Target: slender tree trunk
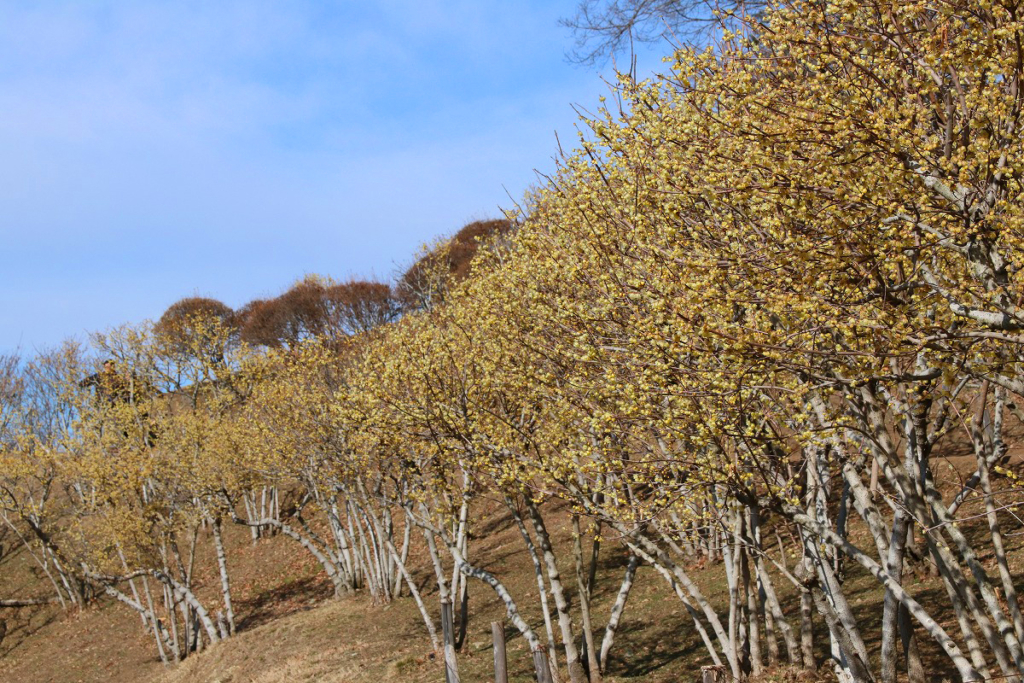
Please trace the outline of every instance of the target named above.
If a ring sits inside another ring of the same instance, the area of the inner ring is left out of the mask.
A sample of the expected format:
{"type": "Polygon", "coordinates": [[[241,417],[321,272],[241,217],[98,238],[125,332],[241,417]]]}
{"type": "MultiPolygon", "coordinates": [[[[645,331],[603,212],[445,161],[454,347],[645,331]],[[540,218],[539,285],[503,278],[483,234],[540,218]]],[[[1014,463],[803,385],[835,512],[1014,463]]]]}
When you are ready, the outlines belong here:
{"type": "Polygon", "coordinates": [[[539,546],[547,568],[549,583],[559,617],[559,621],[570,680],[574,683],[584,683],[587,679],[575,643],[568,601],[565,596],[551,542],[544,523],[536,504],[531,501],[527,500],[527,505],[533,524],[539,546]]]}
{"type": "MultiPolygon", "coordinates": [[[[382,605],[391,601],[390,590],[391,581],[386,566],[388,557],[382,552],[383,542],[381,536],[384,531],[379,525],[372,525],[367,518],[366,523],[366,533],[372,552],[372,561],[382,605]]],[[[363,518],[367,516],[364,511],[363,518]]]]}
{"type": "Polygon", "coordinates": [[[759,556],[756,563],[756,569],[764,595],[764,601],[775,626],[781,631],[786,648],[788,661],[792,665],[798,665],[801,660],[798,643],[791,627],[783,612],[775,590],[774,584],[765,566],[763,558],[759,556]]]}
{"type": "Polygon", "coordinates": [[[751,578],[749,554],[746,547],[742,547],[740,555],[740,565],[746,604],[746,620],[750,654],[751,673],[755,676],[760,675],[763,666],[758,619],[759,611],[757,603],[757,592],[751,578]]]}
{"type": "Polygon", "coordinates": [[[596,647],[592,627],[589,604],[589,593],[584,576],[584,571],[580,524],[578,515],[572,515],[573,551],[581,613],[582,618],[589,679],[591,683],[601,683],[601,672],[599,662],[599,654],[596,647]]]}
{"type": "Polygon", "coordinates": [[[545,626],[548,646],[548,655],[547,660],[551,671],[552,683],[560,683],[556,645],[547,596],[547,589],[544,580],[544,571],[536,547],[518,510],[510,498],[506,497],[505,502],[511,512],[530,555],[534,567],[542,613],[545,626]]]}
{"type": "Polygon", "coordinates": [[[988,681],[991,677],[988,671],[988,665],[983,654],[980,644],[975,634],[952,572],[947,565],[940,551],[934,544],[933,540],[926,537],[926,542],[945,589],[973,665],[983,676],[988,681]]]}
{"type": "Polygon", "coordinates": [[[455,563],[459,566],[460,572],[467,576],[477,578],[490,585],[495,592],[505,605],[507,615],[527,642],[531,652],[544,651],[533,630],[520,614],[514,600],[504,585],[492,574],[467,562],[455,545],[449,545],[455,563]]]}
{"type": "MultiPolygon", "coordinates": [[[[896,650],[899,609],[900,605],[891,590],[886,590],[884,597],[881,638],[881,663],[880,680],[884,683],[895,683],[897,674],[896,659],[896,650]]],[[[886,570],[897,582],[902,582],[903,566],[903,554],[908,523],[907,517],[901,509],[896,509],[894,516],[888,555],[886,559],[886,570]]]]}
{"type": "MultiPolygon", "coordinates": [[[[660,559],[650,554],[638,545],[626,541],[630,551],[653,566],[663,577],[673,590],[688,612],[715,666],[723,666],[722,661],[712,639],[700,618],[700,614],[693,606],[671,570],[662,563],[660,559]]],[[[723,648],[728,647],[720,634],[719,643],[723,648]]],[[[733,651],[731,661],[738,663],[733,651]]],[[[717,629],[721,629],[720,623],[717,629]]],[[[739,679],[738,675],[734,678],[739,679]]]]}
{"type": "MultiPolygon", "coordinates": [[[[738,656],[734,645],[735,641],[726,632],[718,615],[711,604],[682,568],[670,558],[666,552],[650,539],[635,529],[630,529],[620,523],[615,523],[614,528],[626,538],[634,540],[626,542],[632,551],[657,568],[662,567],[665,571],[663,575],[674,588],[678,582],[680,589],[676,592],[684,604],[692,608],[682,589],[695,601],[714,631],[731,670],[733,677],[738,679],[741,675],[738,656]]],[[[705,636],[705,642],[717,665],[722,664],[712,643],[705,636]]],[[[695,612],[691,612],[696,624],[701,624],[695,612]]],[[[703,626],[698,627],[703,632],[703,626]]]]}
{"type": "Polygon", "coordinates": [[[946,513],[937,491],[929,488],[930,507],[938,521],[945,525],[941,528],[953,542],[961,557],[967,565],[982,600],[980,600],[961,572],[958,564],[944,544],[932,542],[928,543],[945,561],[972,616],[984,635],[1008,683],[1020,679],[1016,672],[1024,671],[1024,657],[1011,625],[1000,607],[988,577],[966,539],[946,513]],[[989,616],[993,617],[996,623],[994,628],[986,613],[986,607],[989,616]]]}
{"type": "Polygon", "coordinates": [[[468,622],[469,618],[468,607],[469,597],[468,582],[464,580],[460,583],[458,600],[459,608],[458,612],[459,616],[459,620],[456,635],[456,646],[459,651],[463,648],[468,631],[468,622]]]}
{"type": "Polygon", "coordinates": [[[905,668],[907,672],[908,683],[925,683],[925,671],[918,650],[917,641],[909,612],[905,605],[900,605],[898,620],[898,627],[904,651],[905,668]]]}
{"type": "Polygon", "coordinates": [[[892,590],[897,600],[907,606],[908,610],[939,644],[953,662],[963,681],[978,681],[982,678],[945,631],[902,587],[894,578],[888,575],[880,565],[847,541],[819,524],[803,511],[798,508],[787,506],[787,514],[796,522],[807,529],[820,540],[842,550],[855,561],[867,570],[886,588],[892,590]]]}
{"type": "Polygon", "coordinates": [[[159,570],[152,570],[151,573],[154,577],[168,585],[175,594],[182,599],[192,608],[203,627],[212,645],[218,643],[220,639],[216,629],[207,611],[191,590],[177,581],[171,575],[159,570]]]}
{"type": "MultiPolygon", "coordinates": [[[[443,625],[444,613],[451,605],[451,596],[444,569],[437,550],[434,531],[425,526],[421,527],[431,557],[439,592],[439,599],[442,611],[442,627],[443,625]]],[[[453,643],[446,642],[443,644],[446,667],[457,669],[457,662],[453,643]]],[[[425,505],[423,507],[424,516],[428,517],[425,505]]],[[[407,511],[407,518],[412,519],[411,515],[407,511]]]]}
{"type": "Polygon", "coordinates": [[[63,608],[67,609],[67,604],[65,596],[60,586],[53,576],[48,567],[46,562],[35,552],[29,539],[24,536],[11,519],[2,511],[0,511],[5,523],[18,537],[22,545],[40,568],[51,584],[58,600],[63,608]]]}
{"type": "MultiPolygon", "coordinates": [[[[408,570],[404,558],[397,550],[390,536],[384,535],[384,539],[386,547],[396,565],[399,575],[403,577],[417,605],[425,624],[435,652],[441,652],[441,646],[437,637],[436,627],[408,570]]],[[[380,520],[367,500],[366,508],[372,522],[376,525],[381,524],[380,520]]],[[[407,550],[408,534],[403,552],[407,550]]],[[[407,529],[412,526],[407,522],[407,529]]],[[[364,488],[363,495],[367,495],[364,488]]]]}
{"type": "Polygon", "coordinates": [[[401,596],[403,580],[406,576],[406,572],[402,572],[401,568],[407,560],[410,547],[412,525],[407,522],[404,526],[402,548],[396,561],[399,567],[399,570],[395,578],[393,590],[393,594],[396,599],[401,596]]]}
{"type": "Polygon", "coordinates": [[[602,524],[601,520],[595,520],[596,527],[593,539],[586,586],[588,599],[592,597],[596,580],[596,575],[601,543],[601,530],[602,524]]]}
{"type": "MultiPolygon", "coordinates": [[[[144,575],[140,577],[143,589],[141,593],[145,596],[146,602],[146,606],[149,613],[152,626],[156,633],[158,640],[158,646],[165,650],[171,649],[176,662],[179,656],[176,639],[172,640],[171,636],[163,626],[155,611],[154,604],[149,586],[148,578],[144,575]],[[163,640],[163,645],[159,645],[159,640],[163,640]]],[[[166,652],[160,654],[163,661],[167,657],[166,652]]],[[[173,619],[173,612],[171,616],[173,619]]]]}
{"type": "MultiPolygon", "coordinates": [[[[810,589],[805,583],[801,583],[800,590],[800,596],[801,602],[800,606],[801,620],[800,644],[803,667],[805,671],[815,671],[817,667],[815,659],[813,641],[814,637],[813,616],[813,597],[810,589]]],[[[805,579],[809,579],[813,571],[809,565],[809,558],[800,564],[804,571],[805,579]]]]}
{"type": "Polygon", "coordinates": [[[1020,605],[1007,560],[993,497],[989,470],[984,453],[978,459],[978,471],[981,473],[979,479],[985,504],[986,516],[993,548],[1006,602],[1013,622],[1014,630],[1018,643],[1024,642],[1024,616],[1021,611],[1020,605]]]}
{"type": "Polygon", "coordinates": [[[356,589],[356,571],[353,561],[351,550],[351,545],[347,532],[338,515],[337,496],[333,494],[330,500],[330,507],[327,514],[337,550],[336,554],[339,560],[338,565],[339,572],[342,576],[342,580],[349,593],[356,589]]]}
{"type": "Polygon", "coordinates": [[[143,616],[144,622],[145,630],[153,634],[162,663],[168,664],[168,658],[161,637],[162,634],[161,629],[151,610],[146,608],[139,602],[137,598],[130,597],[110,584],[104,582],[103,586],[104,592],[137,612],[143,616]]]}
{"type": "Polygon", "coordinates": [[[221,589],[229,635],[234,635],[236,631],[236,626],[231,597],[231,593],[225,548],[222,535],[222,518],[218,515],[210,520],[212,528],[221,583],[221,589]]]}
{"type": "MultiPolygon", "coordinates": [[[[121,562],[122,567],[127,575],[130,572],[121,544],[116,544],[118,556],[121,562]]],[[[137,588],[134,577],[128,581],[132,596],[136,602],[141,604],[140,594],[137,588]]],[[[144,612],[140,612],[142,622],[147,631],[150,627],[148,617],[144,612]]]]}
{"type": "MultiPolygon", "coordinates": [[[[460,508],[458,520],[458,524],[455,541],[459,548],[463,550],[467,530],[469,506],[469,502],[468,493],[464,491],[463,499],[460,508]]],[[[457,567],[453,567],[451,581],[452,593],[453,599],[458,600],[461,596],[460,584],[462,580],[461,575],[457,567]]],[[[464,481],[464,489],[468,483],[464,481]]]]}
{"type": "Polygon", "coordinates": [[[353,566],[354,584],[357,588],[363,586],[367,581],[365,568],[360,551],[353,521],[353,514],[351,508],[346,498],[345,504],[346,518],[348,537],[351,541],[351,550],[353,558],[353,566]]]}
{"type": "Polygon", "coordinates": [[[817,610],[821,613],[825,620],[835,647],[833,654],[837,678],[843,683],[867,683],[874,680],[866,664],[857,653],[857,647],[844,627],[834,607],[829,600],[825,589],[821,586],[819,578],[818,590],[813,593],[817,610]]]}
{"type": "Polygon", "coordinates": [[[614,638],[631,589],[639,562],[638,554],[630,553],[624,578],[612,608],[602,641],[599,662],[601,672],[606,672],[609,653],[614,642],[614,638]]]}
{"type": "Polygon", "coordinates": [[[178,606],[175,602],[169,589],[165,586],[161,586],[164,602],[164,608],[169,620],[172,641],[172,650],[174,655],[175,661],[181,661],[186,656],[188,649],[188,639],[186,636],[183,649],[181,635],[178,628],[178,606]]]}
{"type": "Polygon", "coordinates": [[[452,606],[450,601],[441,601],[441,616],[443,639],[445,674],[446,683],[460,683],[460,678],[454,641],[453,626],[453,619],[452,606]]]}
{"type": "Polygon", "coordinates": [[[364,574],[366,585],[370,592],[372,600],[375,604],[382,602],[378,573],[375,569],[363,524],[352,500],[349,500],[350,516],[356,528],[360,560],[364,568],[364,574]]]}

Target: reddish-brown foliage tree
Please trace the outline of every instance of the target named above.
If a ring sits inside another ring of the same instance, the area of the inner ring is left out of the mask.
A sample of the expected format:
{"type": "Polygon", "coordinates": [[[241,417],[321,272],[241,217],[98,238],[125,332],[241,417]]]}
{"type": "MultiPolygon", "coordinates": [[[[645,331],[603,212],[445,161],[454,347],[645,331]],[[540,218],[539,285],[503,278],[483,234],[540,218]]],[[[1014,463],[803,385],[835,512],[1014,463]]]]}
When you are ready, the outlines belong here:
{"type": "Polygon", "coordinates": [[[235,333],[228,336],[229,344],[237,340],[237,324],[235,312],[221,301],[204,297],[186,297],[172,304],[163,314],[154,327],[156,333],[171,350],[181,353],[194,352],[213,343],[213,337],[223,336],[213,334],[212,325],[228,329],[235,333]]]}
{"type": "Polygon", "coordinates": [[[402,309],[390,286],[384,283],[354,280],[346,283],[336,284],[313,277],[307,277],[274,299],[252,301],[239,312],[242,339],[249,343],[262,346],[294,348],[301,341],[312,338],[319,338],[335,342],[352,335],[359,334],[396,319],[402,309]]]}
{"type": "Polygon", "coordinates": [[[408,308],[426,307],[431,299],[443,294],[448,287],[466,278],[470,271],[472,262],[477,254],[482,243],[489,242],[509,233],[512,228],[511,222],[505,218],[471,222],[460,229],[451,239],[444,241],[418,259],[398,280],[396,292],[403,305],[408,308]]]}
{"type": "Polygon", "coordinates": [[[252,345],[276,348],[286,344],[283,332],[285,328],[283,321],[283,307],[278,298],[273,299],[257,299],[248,303],[239,310],[238,315],[240,327],[240,336],[243,341],[252,345]]]}
{"type": "Polygon", "coordinates": [[[325,293],[333,329],[349,335],[362,333],[396,320],[401,310],[400,302],[389,284],[379,282],[354,280],[348,282],[328,287],[325,293]]]}

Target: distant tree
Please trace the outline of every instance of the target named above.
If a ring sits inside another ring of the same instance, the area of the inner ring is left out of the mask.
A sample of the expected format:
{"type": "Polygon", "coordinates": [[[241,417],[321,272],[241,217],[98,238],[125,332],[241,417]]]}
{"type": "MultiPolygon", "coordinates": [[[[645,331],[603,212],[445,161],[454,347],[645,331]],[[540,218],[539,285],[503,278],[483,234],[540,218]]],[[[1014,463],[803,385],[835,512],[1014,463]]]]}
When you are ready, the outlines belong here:
{"type": "Polygon", "coordinates": [[[277,299],[254,299],[239,309],[237,316],[239,324],[241,340],[252,345],[276,348],[282,346],[280,331],[284,328],[281,322],[282,308],[277,299]]]}
{"type": "Polygon", "coordinates": [[[346,337],[365,332],[373,328],[396,319],[401,309],[398,299],[390,286],[383,283],[367,281],[352,281],[340,283],[315,275],[309,275],[274,299],[252,301],[239,311],[240,333],[242,340],[255,345],[276,348],[293,348],[304,340],[318,338],[335,342],[346,337]]]}
{"type": "Polygon", "coordinates": [[[449,286],[465,279],[470,273],[471,265],[482,243],[497,239],[508,234],[512,228],[512,223],[505,218],[470,222],[447,240],[443,240],[420,256],[399,279],[396,288],[397,295],[406,308],[428,308],[442,299],[449,286]]]}
{"type": "Polygon", "coordinates": [[[283,335],[290,346],[310,337],[322,336],[328,325],[328,312],[325,303],[325,283],[316,276],[308,276],[279,296],[280,315],[279,320],[283,327],[283,335]]]}
{"type": "MultiPolygon", "coordinates": [[[[64,607],[84,604],[89,594],[80,574],[67,524],[68,517],[74,514],[71,509],[80,499],[80,491],[66,486],[60,475],[64,464],[78,455],[71,438],[79,411],[76,402],[76,380],[82,369],[81,348],[73,342],[65,342],[60,348],[38,352],[34,358],[24,361],[16,356],[0,356],[0,528],[14,535],[34,564],[33,573],[45,578],[53,589],[52,598],[35,599],[44,602],[58,602],[64,607]]],[[[4,606],[34,604],[31,599],[5,601],[4,606]]]]}
{"type": "Polygon", "coordinates": [[[584,64],[598,64],[621,52],[634,43],[656,43],[666,39],[682,41],[706,38],[724,22],[728,23],[729,16],[760,12],[768,4],[762,0],[581,0],[573,17],[563,18],[560,23],[571,30],[575,42],[568,57],[573,61],[584,64]]]}
{"type": "Polygon", "coordinates": [[[400,303],[391,286],[380,282],[354,280],[326,288],[325,295],[332,329],[348,335],[363,333],[397,319],[401,310],[400,303]]]}
{"type": "Polygon", "coordinates": [[[164,313],[154,327],[155,336],[164,343],[169,351],[175,354],[207,354],[211,357],[223,357],[225,349],[221,348],[225,342],[229,345],[237,341],[237,323],[235,313],[232,309],[220,301],[214,299],[201,297],[186,297],[172,304],[164,313]]]}
{"type": "Polygon", "coordinates": [[[327,326],[328,312],[325,303],[325,283],[319,276],[307,276],[276,298],[267,300],[255,300],[243,307],[239,313],[242,339],[248,343],[275,348],[293,348],[305,339],[322,335],[327,326]]]}
{"type": "Polygon", "coordinates": [[[14,418],[14,413],[23,390],[23,382],[19,372],[20,358],[15,354],[0,354],[0,449],[9,441],[9,428],[14,418]]]}

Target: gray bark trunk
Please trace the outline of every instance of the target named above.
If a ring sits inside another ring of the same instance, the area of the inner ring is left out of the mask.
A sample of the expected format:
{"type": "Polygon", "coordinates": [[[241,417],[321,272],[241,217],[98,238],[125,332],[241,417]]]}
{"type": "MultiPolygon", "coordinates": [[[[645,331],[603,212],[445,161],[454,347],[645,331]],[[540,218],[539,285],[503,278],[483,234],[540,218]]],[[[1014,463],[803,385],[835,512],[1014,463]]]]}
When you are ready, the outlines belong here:
{"type": "Polygon", "coordinates": [[[527,500],[527,505],[537,538],[538,543],[547,568],[549,583],[559,617],[559,622],[569,675],[572,683],[585,683],[586,677],[575,642],[568,602],[565,596],[551,542],[544,523],[537,506],[531,501],[527,500]]]}
{"type": "Polygon", "coordinates": [[[231,597],[231,593],[226,554],[222,534],[222,519],[218,516],[211,520],[221,584],[221,589],[229,635],[234,635],[236,631],[236,626],[231,597]]]}
{"type": "MultiPolygon", "coordinates": [[[[897,674],[896,659],[896,650],[899,609],[900,605],[892,591],[887,589],[884,594],[881,638],[881,663],[880,678],[883,683],[895,683],[897,674]]],[[[908,520],[902,510],[897,509],[894,515],[891,537],[886,562],[886,570],[897,582],[902,582],[903,568],[903,553],[906,539],[908,520]]]]}
{"type": "Polygon", "coordinates": [[[599,654],[597,650],[594,638],[590,614],[588,589],[584,575],[581,533],[578,515],[573,515],[572,520],[574,565],[575,564],[578,591],[586,651],[590,683],[601,683],[601,672],[598,658],[599,654]]]}
{"type": "Polygon", "coordinates": [[[894,578],[888,575],[880,565],[854,546],[834,533],[830,529],[824,528],[798,508],[787,506],[787,512],[794,521],[808,529],[814,536],[844,552],[869,572],[887,589],[891,590],[898,601],[907,606],[908,610],[921,625],[936,641],[953,662],[963,681],[981,681],[981,677],[953,640],[919,603],[910,596],[894,578]]]}
{"type": "Polygon", "coordinates": [[[538,591],[546,633],[548,654],[547,660],[551,673],[552,683],[560,683],[558,668],[557,647],[551,620],[550,609],[547,597],[547,590],[544,578],[544,570],[535,545],[522,518],[512,500],[506,497],[505,501],[515,521],[533,562],[538,591]]]}
{"type": "Polygon", "coordinates": [[[632,587],[636,571],[639,564],[639,558],[636,554],[630,553],[624,578],[612,608],[602,641],[599,662],[601,671],[606,671],[608,658],[622,614],[632,587]]]}

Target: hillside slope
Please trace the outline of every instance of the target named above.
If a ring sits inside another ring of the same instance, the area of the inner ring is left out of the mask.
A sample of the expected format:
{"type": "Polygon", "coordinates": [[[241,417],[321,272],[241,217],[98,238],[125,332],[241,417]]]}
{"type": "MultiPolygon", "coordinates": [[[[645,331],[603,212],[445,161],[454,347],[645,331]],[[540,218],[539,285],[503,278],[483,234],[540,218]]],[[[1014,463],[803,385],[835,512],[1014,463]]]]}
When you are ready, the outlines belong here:
{"type": "MultiPolygon", "coordinates": [[[[7,633],[0,643],[0,680],[33,683],[84,683],[154,681],[161,683],[278,683],[308,681],[367,683],[383,681],[443,681],[443,671],[430,649],[428,636],[412,599],[406,596],[385,605],[372,605],[364,593],[331,600],[330,584],[303,550],[286,538],[276,535],[253,546],[245,529],[232,527],[227,534],[240,634],[174,666],[161,666],[151,638],[142,632],[136,614],[103,598],[82,613],[63,613],[54,605],[4,611],[7,633]]],[[[698,680],[700,666],[710,663],[682,605],[652,568],[641,566],[620,627],[605,682],[650,681],[654,683],[698,680]]],[[[530,608],[537,591],[532,565],[511,519],[496,509],[478,520],[479,536],[470,545],[480,564],[503,576],[534,627],[541,628],[541,617],[530,608]]],[[[504,608],[490,588],[475,580],[470,585],[470,619],[466,641],[458,659],[464,682],[493,681],[491,621],[504,618],[504,608]]],[[[595,622],[603,629],[625,565],[625,554],[611,538],[602,551],[595,594],[595,622]]],[[[867,627],[881,618],[882,595],[871,578],[851,565],[846,581],[858,621],[867,627]]],[[[42,589],[21,551],[12,551],[0,560],[0,589],[3,595],[29,595],[42,589]]],[[[534,681],[525,641],[506,623],[510,676],[513,681],[534,681]]],[[[724,567],[720,564],[694,569],[693,576],[707,596],[720,606],[728,603],[724,567]]],[[[925,604],[939,606],[946,600],[940,581],[919,565],[914,577],[915,595],[925,604]]],[[[437,598],[425,556],[413,557],[414,575],[430,608],[437,610],[437,598]]],[[[1010,562],[1018,582],[1024,583],[1024,534],[1009,534],[1010,562]]],[[[564,549],[570,540],[565,510],[550,509],[555,542],[564,549]]],[[[773,671],[764,680],[831,680],[825,665],[817,676],[773,671]]],[[[931,674],[942,674],[939,653],[932,643],[922,638],[923,655],[931,674]]],[[[970,465],[970,456],[944,458],[951,480],[970,465]]],[[[785,610],[794,619],[799,603],[780,579],[785,610]]],[[[823,659],[828,640],[823,624],[817,624],[816,648],[823,659]]],[[[216,577],[198,575],[199,590],[216,590],[216,577]]],[[[867,542],[866,530],[854,526],[851,536],[856,543],[867,542]]],[[[943,614],[945,622],[952,627],[952,614],[943,614]]],[[[877,657],[877,643],[870,644],[877,657]]]]}

